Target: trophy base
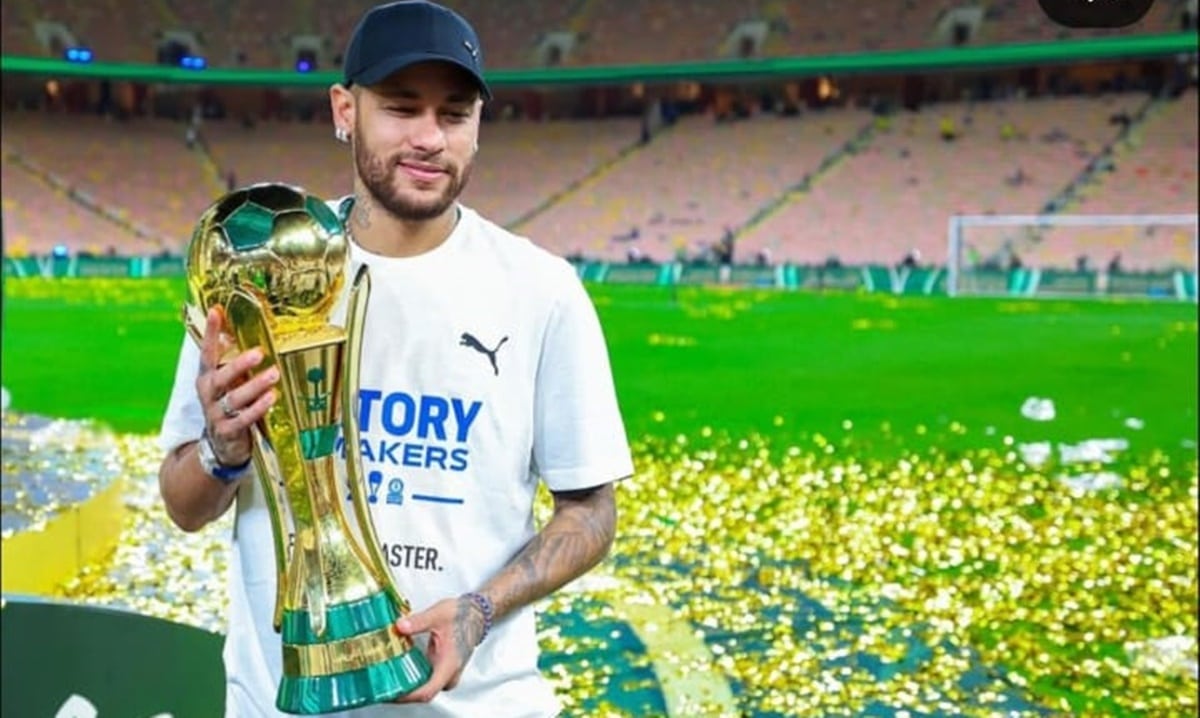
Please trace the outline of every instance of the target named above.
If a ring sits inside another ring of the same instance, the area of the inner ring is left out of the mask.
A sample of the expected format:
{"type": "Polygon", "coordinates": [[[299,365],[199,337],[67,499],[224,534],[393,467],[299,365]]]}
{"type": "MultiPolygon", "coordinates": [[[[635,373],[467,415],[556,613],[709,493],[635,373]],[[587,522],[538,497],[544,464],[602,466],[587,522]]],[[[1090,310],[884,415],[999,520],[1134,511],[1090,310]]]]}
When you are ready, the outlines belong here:
{"type": "Polygon", "coordinates": [[[336,712],[371,704],[391,701],[414,690],[428,680],[432,671],[425,655],[414,644],[401,642],[392,632],[392,625],[401,614],[385,593],[380,592],[359,600],[332,606],[325,612],[326,625],[323,637],[312,633],[309,613],[304,610],[285,610],[283,615],[284,671],[275,703],[280,711],[296,715],[309,715],[336,712]]]}
{"type": "Polygon", "coordinates": [[[297,715],[311,715],[335,712],[377,703],[388,702],[407,694],[427,681],[431,671],[428,661],[421,651],[415,648],[406,654],[358,670],[340,674],[323,676],[282,677],[277,700],[277,708],[286,713],[297,715]]]}

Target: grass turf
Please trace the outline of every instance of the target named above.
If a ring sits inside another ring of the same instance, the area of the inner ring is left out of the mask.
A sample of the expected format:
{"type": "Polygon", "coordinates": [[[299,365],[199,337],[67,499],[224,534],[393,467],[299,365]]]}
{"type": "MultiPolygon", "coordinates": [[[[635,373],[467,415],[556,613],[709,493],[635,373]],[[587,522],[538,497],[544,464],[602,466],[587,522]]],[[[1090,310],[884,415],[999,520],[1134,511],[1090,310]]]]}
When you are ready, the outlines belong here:
{"type": "MultiPolygon", "coordinates": [[[[957,299],[630,286],[591,287],[608,336],[617,384],[630,435],[653,437],[676,449],[675,434],[704,437],[707,428],[736,437],[758,432],[778,444],[851,448],[855,456],[885,458],[906,450],[995,447],[1008,435],[1019,441],[1127,437],[1135,455],[1162,452],[1191,464],[1181,478],[1194,477],[1197,400],[1197,308],[1176,303],[957,299]],[[1020,416],[1019,407],[1030,395],[1051,398],[1058,409],[1054,421],[1036,422],[1020,416]]],[[[14,393],[16,409],[57,416],[98,418],[124,431],[154,432],[166,400],[182,335],[178,309],[183,284],[168,280],[18,280],[5,284],[2,382],[14,393]]],[[[1042,672],[1032,691],[1042,700],[1058,699],[1109,714],[1121,713],[1099,680],[1068,686],[1042,672]]],[[[1001,624],[978,627],[968,643],[981,645],[1047,630],[1043,625],[1001,624]]],[[[1119,650],[1113,643],[1084,643],[1069,649],[1047,647],[1058,663],[1119,650]]],[[[873,525],[852,502],[847,515],[815,513],[835,525],[859,524],[862,532],[873,525]]],[[[1008,575],[1022,577],[1026,564],[1006,556],[1008,575]]],[[[748,452],[730,448],[724,460],[748,462],[748,452]]],[[[768,516],[753,531],[780,531],[779,524],[768,516]]],[[[939,523],[954,526],[953,516],[938,515],[939,523]]],[[[819,496],[801,504],[819,509],[819,496]]],[[[832,490],[840,502],[849,489],[832,490]]],[[[670,545],[662,536],[650,546],[670,545]]],[[[694,475],[683,486],[702,484],[694,475]]],[[[1162,633],[1135,629],[1136,636],[1162,633]]],[[[634,526],[654,525],[644,517],[634,526]]],[[[690,605],[699,599],[680,595],[690,605]]]]}
{"type": "MultiPolygon", "coordinates": [[[[1080,441],[1090,438],[1126,437],[1134,454],[1155,450],[1193,455],[1197,429],[1197,313],[1194,305],[1169,302],[960,299],[609,285],[590,287],[608,339],[620,401],[631,436],[705,435],[708,429],[736,436],[759,432],[780,443],[811,441],[815,435],[852,442],[865,454],[891,454],[899,448],[993,446],[1009,435],[1016,441],[1080,441]],[[1057,410],[1054,421],[1036,422],[1020,416],[1021,404],[1030,396],[1051,398],[1057,410]]],[[[64,417],[94,417],[122,431],[155,432],[170,389],[175,360],[183,335],[178,311],[183,294],[182,280],[25,280],[5,282],[2,379],[18,410],[64,417]]]]}

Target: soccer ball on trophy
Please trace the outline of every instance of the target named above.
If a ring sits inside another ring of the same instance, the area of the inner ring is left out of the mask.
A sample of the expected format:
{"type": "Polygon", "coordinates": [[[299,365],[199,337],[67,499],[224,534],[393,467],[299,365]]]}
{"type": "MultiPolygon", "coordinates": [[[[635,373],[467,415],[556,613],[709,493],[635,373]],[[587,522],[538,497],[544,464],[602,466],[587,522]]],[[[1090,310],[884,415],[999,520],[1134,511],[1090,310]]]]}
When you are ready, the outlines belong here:
{"type": "Polygon", "coordinates": [[[201,333],[206,322],[201,308],[216,305],[227,307],[233,287],[252,288],[264,304],[273,331],[288,334],[314,322],[322,323],[333,307],[345,281],[348,243],[340,220],[325,202],[300,188],[282,184],[257,184],[228,193],[211,206],[199,219],[186,255],[188,287],[187,320],[194,334],[201,333]]]}

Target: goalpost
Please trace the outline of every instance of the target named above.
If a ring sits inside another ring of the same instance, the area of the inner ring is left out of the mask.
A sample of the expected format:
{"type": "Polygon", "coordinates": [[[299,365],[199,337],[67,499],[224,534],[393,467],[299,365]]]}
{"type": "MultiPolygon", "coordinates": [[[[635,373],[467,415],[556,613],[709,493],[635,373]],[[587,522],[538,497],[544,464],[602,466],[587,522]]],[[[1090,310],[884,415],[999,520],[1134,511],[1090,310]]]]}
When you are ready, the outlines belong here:
{"type": "Polygon", "coordinates": [[[1159,215],[954,215],[948,222],[947,291],[950,296],[1136,296],[1197,301],[1199,220],[1197,214],[1163,214],[1159,215]]]}

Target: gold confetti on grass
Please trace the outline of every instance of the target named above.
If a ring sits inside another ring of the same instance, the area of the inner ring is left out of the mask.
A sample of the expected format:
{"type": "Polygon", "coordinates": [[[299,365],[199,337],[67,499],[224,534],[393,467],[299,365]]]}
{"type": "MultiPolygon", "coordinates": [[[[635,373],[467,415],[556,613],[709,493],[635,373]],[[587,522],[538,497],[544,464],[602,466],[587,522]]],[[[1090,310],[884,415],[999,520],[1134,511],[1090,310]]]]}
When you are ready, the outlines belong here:
{"type": "MultiPolygon", "coordinates": [[[[1175,637],[1175,652],[1194,657],[1197,628],[1197,475],[1194,454],[1181,464],[1157,453],[1122,465],[1122,488],[1090,492],[1071,489],[1055,479],[1051,468],[1033,471],[1012,450],[907,453],[892,461],[858,458],[828,439],[780,450],[758,437],[735,439],[714,436],[701,440],[648,440],[636,444],[637,475],[619,486],[621,524],[614,551],[585,589],[561,592],[540,605],[544,667],[571,716],[662,715],[651,662],[675,659],[642,653],[619,606],[640,600],[670,607],[712,654],[708,665],[678,664],[678,670],[718,670],[729,683],[741,715],[856,715],[868,709],[954,715],[1195,715],[1197,683],[1194,671],[1153,669],[1157,664],[1126,649],[1175,637]]],[[[149,439],[124,438],[121,450],[134,486],[125,538],[111,559],[64,587],[64,595],[85,602],[116,605],[216,630],[224,626],[227,519],[197,534],[185,535],[171,526],[159,503],[153,477],[159,458],[149,439]]],[[[537,515],[543,522],[549,514],[548,496],[540,495],[537,515]]],[[[720,706],[696,706],[697,714],[720,715],[720,706]]]]}

